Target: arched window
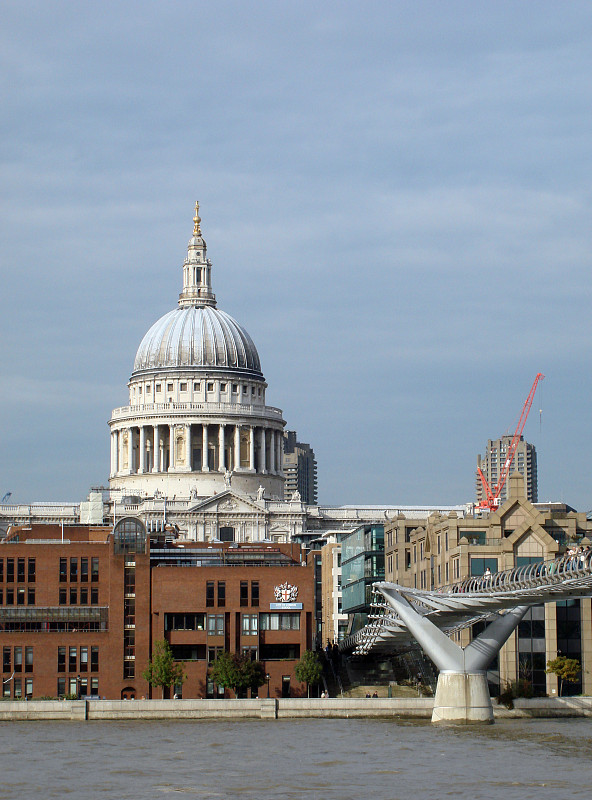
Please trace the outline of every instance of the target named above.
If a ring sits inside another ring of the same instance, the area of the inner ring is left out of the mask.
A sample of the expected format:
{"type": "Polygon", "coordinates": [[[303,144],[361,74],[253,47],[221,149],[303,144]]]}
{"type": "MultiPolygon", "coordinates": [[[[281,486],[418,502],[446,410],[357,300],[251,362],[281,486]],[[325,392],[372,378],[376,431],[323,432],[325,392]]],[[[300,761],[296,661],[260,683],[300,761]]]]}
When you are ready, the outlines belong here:
{"type": "Polygon", "coordinates": [[[114,538],[114,550],[115,554],[128,553],[146,553],[146,528],[140,519],[133,517],[124,517],[117,522],[113,530],[114,538]]]}

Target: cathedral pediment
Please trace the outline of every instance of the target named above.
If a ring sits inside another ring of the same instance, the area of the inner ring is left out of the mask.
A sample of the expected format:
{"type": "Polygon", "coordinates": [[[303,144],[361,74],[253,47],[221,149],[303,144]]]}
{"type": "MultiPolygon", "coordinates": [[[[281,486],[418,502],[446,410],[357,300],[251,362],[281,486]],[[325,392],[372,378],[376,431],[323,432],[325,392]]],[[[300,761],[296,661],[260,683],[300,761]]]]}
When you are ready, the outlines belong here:
{"type": "Polygon", "coordinates": [[[256,501],[247,496],[229,489],[195,504],[188,509],[190,513],[196,513],[200,514],[207,513],[260,514],[267,514],[264,501],[256,501]]]}

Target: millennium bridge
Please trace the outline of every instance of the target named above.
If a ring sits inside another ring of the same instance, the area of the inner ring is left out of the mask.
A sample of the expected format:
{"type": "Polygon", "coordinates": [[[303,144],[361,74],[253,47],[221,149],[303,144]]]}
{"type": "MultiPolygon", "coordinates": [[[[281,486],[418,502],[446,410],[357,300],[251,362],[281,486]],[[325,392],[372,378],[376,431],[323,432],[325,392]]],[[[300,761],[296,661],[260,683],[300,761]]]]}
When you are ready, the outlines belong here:
{"type": "Polygon", "coordinates": [[[581,598],[592,594],[592,547],[577,553],[572,552],[553,561],[536,563],[465,580],[433,591],[405,587],[391,582],[378,582],[373,585],[374,600],[368,624],[341,644],[341,650],[354,655],[404,652],[419,645],[439,669],[432,722],[493,722],[493,711],[486,678],[486,669],[531,606],[570,598],[581,598]],[[487,628],[463,648],[452,641],[451,636],[479,621],[488,621],[487,628]]]}

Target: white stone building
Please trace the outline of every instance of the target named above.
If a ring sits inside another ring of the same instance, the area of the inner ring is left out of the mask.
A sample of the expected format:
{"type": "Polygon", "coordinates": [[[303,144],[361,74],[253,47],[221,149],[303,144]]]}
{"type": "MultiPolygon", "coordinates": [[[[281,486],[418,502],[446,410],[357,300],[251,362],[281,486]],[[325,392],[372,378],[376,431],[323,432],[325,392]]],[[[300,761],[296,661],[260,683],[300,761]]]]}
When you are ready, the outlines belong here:
{"type": "Polygon", "coordinates": [[[129,383],[129,405],[114,409],[110,420],[111,446],[109,489],[95,489],[83,503],[34,503],[26,505],[0,505],[0,531],[15,523],[53,522],[102,524],[129,515],[141,516],[150,531],[168,530],[171,536],[201,541],[288,541],[297,538],[305,543],[332,529],[353,530],[361,524],[387,522],[403,514],[411,518],[429,515],[432,511],[465,513],[465,506],[428,507],[378,506],[321,506],[304,504],[297,490],[284,498],[283,441],[285,424],[281,410],[265,404],[267,387],[256,348],[246,329],[218,307],[212,288],[212,266],[201,230],[199,208],[196,203],[193,232],[182,268],[182,289],[177,306],[154,323],[139,344],[129,383]]]}

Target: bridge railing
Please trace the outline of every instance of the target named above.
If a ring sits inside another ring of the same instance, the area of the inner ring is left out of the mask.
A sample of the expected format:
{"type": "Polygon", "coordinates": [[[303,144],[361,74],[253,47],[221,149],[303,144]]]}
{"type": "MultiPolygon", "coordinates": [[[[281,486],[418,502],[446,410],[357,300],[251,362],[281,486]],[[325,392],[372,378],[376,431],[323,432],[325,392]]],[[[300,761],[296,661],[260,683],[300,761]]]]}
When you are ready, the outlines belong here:
{"type": "Polygon", "coordinates": [[[580,575],[589,575],[592,571],[592,546],[575,553],[569,552],[560,558],[546,562],[542,561],[497,572],[490,575],[473,576],[462,581],[435,589],[436,593],[489,593],[497,591],[511,591],[517,589],[525,589],[546,584],[560,583],[567,578],[574,578],[580,575]]]}

